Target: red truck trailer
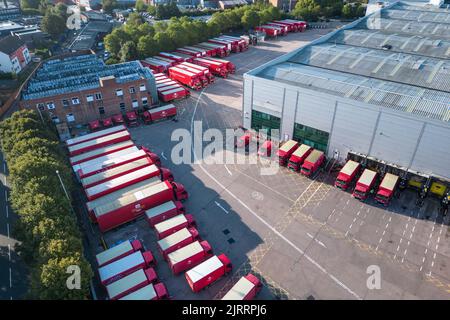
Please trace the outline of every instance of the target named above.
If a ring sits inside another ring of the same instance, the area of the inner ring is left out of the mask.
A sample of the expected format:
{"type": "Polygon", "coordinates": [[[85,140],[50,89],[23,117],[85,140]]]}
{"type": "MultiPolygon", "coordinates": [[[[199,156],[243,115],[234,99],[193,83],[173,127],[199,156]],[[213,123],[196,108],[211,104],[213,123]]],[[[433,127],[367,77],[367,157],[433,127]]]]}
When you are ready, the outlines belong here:
{"type": "Polygon", "coordinates": [[[267,24],[267,25],[272,26],[274,26],[282,29],[282,33],[285,34],[289,33],[290,31],[289,25],[288,27],[287,25],[274,22],[270,22],[268,23],[267,24]]]}
{"type": "Polygon", "coordinates": [[[115,300],[119,299],[149,284],[155,283],[158,279],[155,271],[152,267],[147,269],[140,269],[118,280],[111,283],[106,286],[106,290],[110,299],[115,300]]]}
{"type": "Polygon", "coordinates": [[[236,37],[225,35],[223,35],[219,38],[234,40],[232,41],[237,41],[238,44],[240,48],[240,51],[246,51],[248,48],[249,43],[244,39],[240,37],[236,37]]]}
{"type": "Polygon", "coordinates": [[[208,54],[208,50],[201,48],[200,48],[193,46],[186,46],[182,48],[185,48],[183,49],[189,50],[200,53],[200,55],[201,57],[209,55],[208,54]]]}
{"type": "Polygon", "coordinates": [[[98,224],[99,228],[102,232],[105,232],[135,219],[139,216],[143,214],[145,210],[171,200],[184,200],[188,198],[188,195],[183,185],[174,182],[170,182],[166,180],[149,186],[146,188],[137,192],[118,198],[111,202],[98,206],[93,209],[94,219],[98,224]]]}
{"type": "Polygon", "coordinates": [[[300,169],[305,159],[306,159],[313,149],[313,148],[307,145],[303,144],[296,149],[289,159],[289,161],[288,168],[296,172],[298,172],[300,169]]]}
{"type": "Polygon", "coordinates": [[[183,62],[188,62],[192,61],[192,56],[181,53],[174,53],[160,52],[158,55],[166,58],[173,59],[178,62],[180,63],[183,62]]]}
{"type": "Polygon", "coordinates": [[[218,54],[217,50],[218,52],[217,48],[209,47],[202,46],[198,44],[194,45],[190,47],[193,48],[200,50],[201,52],[205,52],[207,54],[202,55],[203,57],[208,56],[215,56],[218,54]]]}
{"type": "Polygon", "coordinates": [[[79,155],[70,158],[69,160],[72,166],[84,162],[112,153],[125,149],[126,149],[134,147],[134,142],[130,140],[127,140],[129,141],[122,142],[108,146],[96,149],[89,152],[83,153],[79,155]]]}
{"type": "Polygon", "coordinates": [[[166,78],[168,79],[157,81],[156,82],[156,86],[157,90],[161,90],[159,89],[169,86],[178,85],[178,87],[181,87],[177,82],[169,78],[166,78]]]}
{"type": "Polygon", "coordinates": [[[148,67],[157,73],[161,73],[166,72],[168,68],[172,66],[172,63],[165,61],[153,58],[148,58],[144,60],[141,60],[141,64],[142,62],[143,66],[148,67]]]}
{"type": "Polygon", "coordinates": [[[125,122],[123,118],[123,115],[121,114],[116,114],[111,117],[114,124],[115,125],[120,125],[125,124],[125,122]]]}
{"type": "Polygon", "coordinates": [[[302,32],[305,31],[308,25],[306,21],[302,21],[289,19],[284,19],[283,22],[293,23],[297,26],[298,30],[298,31],[302,32]]]}
{"type": "Polygon", "coordinates": [[[335,182],[335,186],[343,190],[347,190],[350,184],[356,176],[358,173],[361,166],[359,163],[351,160],[349,160],[340,171],[337,177],[335,182]]]}
{"type": "Polygon", "coordinates": [[[177,114],[177,110],[176,106],[172,104],[168,104],[168,105],[150,109],[146,111],[143,113],[143,117],[144,123],[148,124],[151,123],[165,119],[171,118],[176,116],[177,114]]]}
{"type": "Polygon", "coordinates": [[[160,52],[157,57],[159,58],[160,57],[167,59],[169,59],[178,63],[184,62],[184,59],[180,57],[173,54],[162,52],[160,52]]]}
{"type": "Polygon", "coordinates": [[[352,196],[362,201],[366,200],[374,185],[376,180],[377,174],[377,172],[367,169],[365,169],[360,177],[357,182],[354,190],[352,196]]]}
{"type": "Polygon", "coordinates": [[[232,74],[236,73],[235,72],[235,66],[232,62],[225,60],[216,58],[206,57],[203,59],[207,60],[216,61],[225,64],[226,67],[228,72],[232,74]]]}
{"type": "Polygon", "coordinates": [[[70,156],[74,156],[96,149],[117,143],[125,141],[131,140],[131,134],[127,131],[122,131],[107,136],[101,137],[81,143],[74,145],[68,147],[69,152],[70,156]]]}
{"type": "Polygon", "coordinates": [[[182,229],[182,228],[195,226],[195,221],[192,215],[188,214],[180,214],[155,224],[154,226],[158,240],[164,238],[182,229]]]}
{"type": "Polygon", "coordinates": [[[108,264],[120,259],[128,255],[137,251],[142,251],[143,249],[141,242],[138,240],[132,240],[134,241],[127,240],[104,251],[96,255],[96,260],[98,264],[98,268],[108,264]]]}
{"type": "Polygon", "coordinates": [[[280,35],[280,29],[274,27],[263,25],[265,26],[258,26],[254,28],[256,31],[263,32],[268,36],[271,37],[275,37],[279,35],[280,35]]]}
{"type": "Polygon", "coordinates": [[[221,300],[253,300],[262,288],[262,284],[260,280],[255,276],[250,273],[248,275],[241,277],[239,281],[223,296],[221,300]]]}
{"type": "Polygon", "coordinates": [[[70,146],[74,145],[88,141],[116,133],[122,131],[126,131],[127,129],[126,127],[122,125],[94,132],[81,136],[73,138],[66,140],[66,146],[70,146]]]}
{"type": "Polygon", "coordinates": [[[323,152],[318,150],[314,149],[304,161],[301,168],[301,172],[303,175],[311,177],[318,169],[323,163],[325,160],[325,156],[323,152]]]}
{"type": "Polygon", "coordinates": [[[169,267],[175,275],[180,273],[197,265],[206,259],[212,256],[212,249],[207,241],[198,242],[200,241],[196,241],[168,254],[167,256],[167,260],[169,267]]]}
{"type": "Polygon", "coordinates": [[[168,299],[169,297],[167,290],[163,283],[158,283],[156,284],[149,284],[125,296],[118,300],[137,300],[141,301],[158,300],[168,299]]]}
{"type": "Polygon", "coordinates": [[[99,274],[101,283],[105,286],[126,276],[140,269],[147,268],[155,263],[152,253],[149,251],[143,252],[137,251],[110,263],[103,266],[98,269],[99,274]]]}
{"type": "Polygon", "coordinates": [[[161,56],[154,56],[153,58],[158,60],[166,62],[167,63],[171,65],[169,66],[174,66],[178,64],[179,62],[176,61],[172,59],[163,57],[161,56]]]}
{"type": "Polygon", "coordinates": [[[195,90],[200,90],[202,87],[202,82],[201,75],[196,74],[188,71],[184,69],[176,67],[171,67],[168,72],[170,78],[179,82],[195,90]]]}
{"type": "Polygon", "coordinates": [[[226,48],[229,52],[234,51],[232,52],[237,52],[238,48],[232,47],[232,42],[218,39],[219,38],[215,38],[207,40],[207,42],[220,45],[227,47],[226,48]]]}
{"type": "Polygon", "coordinates": [[[167,256],[168,254],[177,250],[199,239],[199,232],[193,227],[188,228],[184,228],[158,241],[158,248],[161,254],[167,261],[167,256]]]}
{"type": "Polygon", "coordinates": [[[394,194],[394,193],[399,181],[399,177],[396,175],[390,173],[386,173],[380,185],[379,185],[377,193],[375,197],[375,200],[379,203],[383,204],[384,206],[388,206],[389,203],[394,194]]]}
{"type": "Polygon", "coordinates": [[[258,155],[264,157],[270,157],[272,153],[273,146],[273,142],[269,140],[266,140],[261,146],[258,150],[258,155]]]}
{"type": "Polygon", "coordinates": [[[293,22],[281,21],[274,21],[275,23],[284,25],[288,27],[290,33],[291,32],[296,32],[300,31],[298,29],[298,25],[293,22]]]}
{"type": "Polygon", "coordinates": [[[195,58],[193,62],[201,66],[208,68],[211,73],[215,75],[217,75],[221,77],[226,78],[228,74],[228,71],[226,65],[220,62],[216,61],[199,58],[195,58]]]}
{"type": "Polygon", "coordinates": [[[189,91],[184,88],[180,86],[175,86],[177,87],[173,87],[169,88],[165,87],[158,91],[158,95],[163,102],[170,102],[175,100],[189,97],[190,95],[189,91]]]}
{"type": "Polygon", "coordinates": [[[153,165],[153,161],[149,157],[145,157],[122,165],[81,179],[81,183],[84,189],[88,189],[89,188],[100,184],[104,182],[112,180],[116,178],[140,169],[146,167],[153,165]]]}
{"type": "Polygon", "coordinates": [[[201,65],[185,62],[180,64],[178,67],[183,68],[194,73],[202,72],[202,78],[203,86],[206,87],[209,83],[213,83],[215,79],[214,78],[213,74],[211,73],[207,67],[199,66],[201,65]]]}
{"type": "Polygon", "coordinates": [[[115,178],[93,186],[84,190],[89,201],[92,201],[103,196],[111,193],[141,181],[155,177],[158,177],[162,180],[166,180],[173,181],[173,177],[170,170],[164,168],[162,169],[153,164],[142,168],[122,175],[115,178]]]}
{"type": "Polygon", "coordinates": [[[194,57],[200,57],[202,56],[200,52],[184,48],[179,48],[174,52],[181,53],[193,56],[194,57]]]}
{"type": "Polygon", "coordinates": [[[291,156],[298,147],[298,142],[294,140],[289,140],[284,143],[283,143],[279,149],[278,148],[277,155],[279,160],[279,164],[282,166],[287,166],[288,163],[291,156]]]}
{"type": "Polygon", "coordinates": [[[181,202],[177,201],[172,201],[172,200],[147,210],[145,213],[147,221],[152,228],[157,224],[173,217],[185,213],[185,209],[181,202]]]}
{"type": "Polygon", "coordinates": [[[131,127],[139,126],[138,116],[137,115],[136,111],[128,111],[130,112],[126,112],[125,116],[126,120],[128,126],[131,127]]]}
{"type": "Polygon", "coordinates": [[[203,42],[198,44],[199,46],[207,48],[216,48],[216,55],[220,57],[230,56],[229,55],[232,49],[228,49],[228,46],[224,44],[218,44],[206,42],[203,42]]]}
{"type": "Polygon", "coordinates": [[[187,281],[193,292],[198,292],[204,288],[210,285],[219,279],[223,276],[229,273],[232,269],[232,265],[229,259],[225,254],[220,254],[222,255],[212,257],[193,268],[186,272],[185,275],[187,281]]]}

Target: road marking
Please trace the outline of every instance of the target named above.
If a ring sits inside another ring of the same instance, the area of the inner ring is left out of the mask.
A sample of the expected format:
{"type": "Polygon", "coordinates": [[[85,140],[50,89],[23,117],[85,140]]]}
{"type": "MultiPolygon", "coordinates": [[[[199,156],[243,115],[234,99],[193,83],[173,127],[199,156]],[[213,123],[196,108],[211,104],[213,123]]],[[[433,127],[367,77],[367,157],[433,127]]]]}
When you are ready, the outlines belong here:
{"type": "Polygon", "coordinates": [[[10,217],[9,216],[9,209],[8,205],[4,206],[6,207],[6,218],[10,217]]]}
{"type": "Polygon", "coordinates": [[[11,247],[9,243],[8,245],[8,251],[9,261],[11,261],[11,247]]]}
{"type": "Polygon", "coordinates": [[[12,271],[10,267],[9,269],[9,276],[10,288],[12,288],[12,271]]]}
{"type": "Polygon", "coordinates": [[[216,205],[220,208],[226,213],[228,214],[230,212],[224,208],[221,204],[216,201],[214,201],[216,205]]]}
{"type": "Polygon", "coordinates": [[[226,165],[224,165],[225,168],[229,174],[230,175],[232,175],[232,173],[226,165]]]}
{"type": "Polygon", "coordinates": [[[8,199],[8,194],[6,189],[5,191],[5,200],[7,203],[8,199]]]}
{"type": "Polygon", "coordinates": [[[167,158],[164,154],[164,152],[161,152],[161,156],[166,160],[167,160],[167,158]]]}
{"type": "Polygon", "coordinates": [[[7,234],[8,240],[10,237],[10,230],[9,223],[7,223],[7,234]]]}

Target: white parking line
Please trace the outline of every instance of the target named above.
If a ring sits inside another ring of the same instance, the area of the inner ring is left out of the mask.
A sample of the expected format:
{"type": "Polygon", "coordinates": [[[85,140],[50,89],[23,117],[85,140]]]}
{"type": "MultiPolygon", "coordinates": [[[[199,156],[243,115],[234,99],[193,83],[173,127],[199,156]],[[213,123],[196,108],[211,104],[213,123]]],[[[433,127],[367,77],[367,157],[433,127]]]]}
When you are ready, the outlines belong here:
{"type": "Polygon", "coordinates": [[[161,156],[166,160],[167,160],[167,158],[164,154],[164,152],[161,152],[161,156]]]}
{"type": "Polygon", "coordinates": [[[7,234],[8,240],[10,237],[10,227],[8,222],[7,224],[7,234]]]}
{"type": "Polygon", "coordinates": [[[8,205],[5,206],[6,208],[5,212],[6,210],[6,218],[10,217],[9,216],[9,209],[8,205]]]}
{"type": "Polygon", "coordinates": [[[9,261],[11,261],[11,247],[9,243],[8,245],[8,253],[9,261]]]}
{"type": "Polygon", "coordinates": [[[226,165],[224,165],[225,168],[229,174],[230,175],[232,175],[232,173],[226,165]]]}
{"type": "Polygon", "coordinates": [[[12,271],[10,267],[9,269],[9,276],[10,288],[12,288],[12,271]]]}

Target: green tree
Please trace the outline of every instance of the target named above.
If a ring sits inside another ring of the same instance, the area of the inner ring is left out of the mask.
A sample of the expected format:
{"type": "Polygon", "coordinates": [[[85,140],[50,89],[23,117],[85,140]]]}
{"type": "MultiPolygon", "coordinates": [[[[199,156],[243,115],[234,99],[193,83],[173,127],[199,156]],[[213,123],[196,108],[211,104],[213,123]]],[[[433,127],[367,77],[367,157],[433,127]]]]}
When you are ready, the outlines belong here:
{"type": "Polygon", "coordinates": [[[248,29],[253,28],[258,25],[259,25],[260,21],[259,15],[257,11],[252,9],[245,12],[242,18],[242,23],[244,27],[248,30],[248,29]]]}
{"type": "Polygon", "coordinates": [[[137,50],[136,45],[133,41],[128,41],[126,42],[125,42],[121,49],[119,54],[120,58],[121,61],[124,62],[134,60],[138,58],[138,54],[137,50]]]}
{"type": "Polygon", "coordinates": [[[145,12],[147,10],[147,6],[144,2],[143,0],[137,0],[135,5],[135,9],[139,12],[145,12]]]}
{"type": "Polygon", "coordinates": [[[147,7],[147,11],[150,15],[155,16],[156,14],[156,10],[157,10],[156,6],[152,5],[150,5],[147,7]]]}
{"type": "Polygon", "coordinates": [[[118,4],[116,0],[102,0],[102,8],[105,13],[111,14],[114,9],[118,8],[118,4]]]}
{"type": "Polygon", "coordinates": [[[296,5],[293,11],[293,15],[297,18],[306,20],[307,21],[317,21],[321,11],[321,7],[319,3],[318,3],[314,0],[299,0],[296,5]]]}
{"type": "Polygon", "coordinates": [[[352,18],[354,15],[353,6],[350,4],[348,3],[344,5],[342,9],[342,16],[346,18],[352,18]]]}
{"type": "Polygon", "coordinates": [[[151,35],[146,35],[142,37],[139,40],[137,47],[138,54],[141,59],[144,59],[151,56],[156,55],[159,51],[159,49],[157,43],[151,35]]]}
{"type": "Polygon", "coordinates": [[[128,17],[126,22],[126,26],[130,26],[137,27],[143,23],[143,20],[139,13],[131,13],[128,17]]]}
{"type": "Polygon", "coordinates": [[[20,0],[20,3],[21,9],[38,9],[39,7],[40,0],[20,0]]]}
{"type": "Polygon", "coordinates": [[[49,11],[43,16],[41,27],[44,32],[48,33],[51,37],[55,39],[59,37],[66,29],[66,23],[63,17],[60,16],[55,14],[49,11]]]}
{"type": "Polygon", "coordinates": [[[67,10],[67,5],[63,3],[58,3],[53,7],[51,8],[52,12],[57,15],[61,17],[66,21],[68,17],[67,10]]]}
{"type": "Polygon", "coordinates": [[[162,49],[160,50],[171,51],[175,49],[175,47],[170,37],[167,33],[163,32],[157,32],[154,37],[155,42],[156,41],[158,48],[162,49]]]}
{"type": "Polygon", "coordinates": [[[104,38],[104,43],[105,47],[112,55],[117,57],[121,48],[124,43],[128,40],[129,36],[122,28],[116,28],[109,34],[104,38]]]}

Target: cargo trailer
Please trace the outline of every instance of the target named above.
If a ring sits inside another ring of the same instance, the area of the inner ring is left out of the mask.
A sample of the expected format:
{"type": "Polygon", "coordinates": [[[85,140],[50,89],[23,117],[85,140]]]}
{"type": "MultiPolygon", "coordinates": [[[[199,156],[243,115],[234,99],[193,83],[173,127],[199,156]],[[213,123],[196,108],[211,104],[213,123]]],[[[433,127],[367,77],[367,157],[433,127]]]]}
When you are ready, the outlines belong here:
{"type": "Polygon", "coordinates": [[[239,44],[240,50],[241,51],[245,51],[248,49],[249,43],[247,40],[241,37],[235,37],[226,35],[222,35],[220,38],[224,39],[228,39],[233,41],[237,41],[238,46],[239,44]]]}
{"type": "Polygon", "coordinates": [[[167,255],[167,260],[169,267],[175,275],[180,273],[193,267],[197,265],[206,259],[212,256],[212,249],[207,241],[198,242],[200,241],[196,241],[172,252],[167,255]]]}
{"type": "Polygon", "coordinates": [[[196,64],[185,62],[178,65],[179,68],[182,68],[194,73],[201,73],[202,82],[204,87],[206,87],[209,83],[213,83],[215,79],[214,78],[213,74],[211,73],[207,67],[200,66],[196,64]]]}
{"type": "Polygon", "coordinates": [[[207,57],[203,58],[206,60],[216,61],[222,63],[226,66],[227,70],[229,73],[234,74],[235,72],[235,65],[231,62],[226,60],[215,58],[207,57]]]}
{"type": "Polygon", "coordinates": [[[192,56],[180,53],[174,53],[160,52],[158,55],[166,58],[173,59],[178,62],[186,62],[192,61],[192,56]]]}
{"type": "Polygon", "coordinates": [[[377,202],[382,204],[385,206],[387,206],[392,198],[399,181],[399,177],[396,175],[387,172],[378,188],[377,195],[376,193],[375,199],[377,202]]]}
{"type": "Polygon", "coordinates": [[[174,60],[167,58],[159,56],[153,56],[155,57],[151,57],[155,60],[162,61],[167,63],[171,66],[174,66],[178,64],[179,63],[174,60]]]}
{"type": "Polygon", "coordinates": [[[160,57],[167,59],[169,59],[176,62],[177,63],[179,63],[184,61],[184,59],[178,56],[169,53],[161,52],[157,55],[158,59],[160,57]]]}
{"type": "Polygon", "coordinates": [[[145,213],[146,219],[149,225],[153,227],[157,224],[173,217],[185,213],[185,209],[181,202],[177,201],[172,201],[172,200],[147,210],[145,213]]]}
{"type": "Polygon", "coordinates": [[[140,269],[147,268],[154,264],[154,259],[152,254],[149,250],[145,252],[137,251],[115,261],[105,265],[99,268],[98,270],[101,283],[105,286],[126,276],[140,269]]]}
{"type": "Polygon", "coordinates": [[[298,147],[298,142],[294,140],[289,140],[284,143],[281,146],[277,151],[277,155],[279,160],[279,164],[282,166],[287,166],[289,160],[291,156],[298,147]]]}
{"type": "Polygon", "coordinates": [[[104,251],[96,255],[96,260],[99,268],[122,258],[128,255],[137,251],[143,251],[142,243],[138,240],[132,240],[134,241],[127,240],[104,251]]]}
{"type": "Polygon", "coordinates": [[[228,41],[223,41],[216,39],[218,38],[215,38],[207,40],[208,43],[219,44],[217,45],[225,46],[227,50],[227,51],[231,52],[233,50],[232,45],[232,43],[228,41]]]}
{"type": "Polygon", "coordinates": [[[155,271],[152,267],[147,269],[140,269],[118,280],[106,285],[106,290],[108,294],[109,299],[116,300],[121,298],[149,284],[155,283],[158,279],[155,271]]]}
{"type": "Polygon", "coordinates": [[[143,214],[148,209],[174,199],[180,201],[187,199],[188,195],[184,188],[184,186],[178,183],[170,182],[166,180],[149,186],[144,189],[128,195],[118,198],[113,201],[96,207],[92,210],[94,220],[98,223],[99,228],[103,233],[135,219],[143,214]]]}
{"type": "Polygon", "coordinates": [[[192,215],[188,214],[180,214],[175,216],[174,216],[158,223],[154,225],[154,226],[158,240],[164,238],[186,227],[190,227],[195,226],[195,221],[192,215]]]}
{"type": "Polygon", "coordinates": [[[165,61],[149,58],[148,58],[144,60],[141,60],[142,65],[149,68],[155,72],[157,73],[161,73],[166,72],[168,68],[172,66],[172,64],[165,61]]]}
{"type": "Polygon", "coordinates": [[[210,42],[220,44],[228,44],[231,51],[232,52],[237,53],[241,51],[241,49],[238,43],[237,42],[230,39],[220,38],[222,37],[218,37],[208,40],[208,42],[210,42]]]}
{"type": "Polygon", "coordinates": [[[347,190],[347,189],[358,173],[361,166],[359,163],[351,160],[349,160],[340,171],[337,177],[335,182],[335,186],[343,190],[347,190]]]}
{"type": "Polygon", "coordinates": [[[75,156],[96,149],[121,142],[131,140],[131,134],[127,131],[120,131],[109,135],[97,138],[87,141],[73,145],[68,147],[68,149],[70,156],[75,156]]]}
{"type": "Polygon", "coordinates": [[[274,21],[275,23],[285,25],[288,27],[290,33],[291,32],[298,32],[299,30],[299,29],[298,25],[292,22],[282,21],[274,21]]]}
{"type": "Polygon", "coordinates": [[[287,25],[274,22],[271,22],[267,23],[267,25],[272,26],[274,26],[282,29],[283,34],[286,34],[290,32],[290,28],[287,25]]]}
{"type": "Polygon", "coordinates": [[[228,49],[228,46],[224,44],[219,44],[206,42],[203,42],[198,44],[198,45],[206,48],[216,48],[216,54],[220,57],[224,57],[229,55],[231,51],[231,49],[228,49]]]}
{"type": "Polygon", "coordinates": [[[307,145],[303,144],[296,149],[289,159],[289,161],[288,168],[296,172],[300,171],[302,165],[305,159],[306,159],[313,149],[313,148],[307,145]]]}
{"type": "Polygon", "coordinates": [[[131,127],[139,126],[138,116],[137,115],[136,111],[128,111],[130,112],[126,112],[125,116],[126,120],[128,126],[131,127]]]}
{"type": "Polygon", "coordinates": [[[202,56],[201,53],[197,51],[191,50],[184,48],[179,48],[174,52],[179,53],[181,53],[193,56],[194,57],[200,57],[202,56]]]}
{"type": "Polygon", "coordinates": [[[366,200],[369,194],[373,188],[376,180],[377,174],[377,172],[367,169],[365,169],[359,178],[357,182],[354,190],[352,196],[362,201],[366,200]]]}
{"type": "Polygon", "coordinates": [[[147,124],[166,119],[174,117],[177,115],[177,110],[176,106],[172,104],[168,104],[168,105],[150,109],[146,111],[142,114],[143,119],[145,124],[147,124]]]}
{"type": "Polygon", "coordinates": [[[272,28],[269,26],[259,26],[255,27],[255,30],[260,32],[264,32],[267,36],[271,37],[275,37],[279,35],[280,35],[279,29],[277,28],[272,28]]]}
{"type": "Polygon", "coordinates": [[[253,300],[262,288],[262,284],[260,280],[255,276],[250,273],[248,275],[241,277],[239,281],[223,296],[221,300],[253,300]]]}
{"type": "Polygon", "coordinates": [[[193,45],[192,48],[195,48],[202,51],[202,52],[206,52],[206,55],[202,55],[205,56],[215,56],[219,54],[218,52],[218,48],[211,47],[205,46],[207,47],[203,46],[196,44],[198,45],[193,45]]]}
{"type": "Polygon", "coordinates": [[[302,32],[305,31],[308,25],[306,21],[302,21],[289,19],[284,19],[283,22],[294,23],[297,27],[298,31],[302,32]]]}
{"type": "Polygon", "coordinates": [[[86,195],[89,201],[92,201],[103,196],[124,188],[139,182],[155,177],[157,177],[162,180],[166,180],[173,181],[173,177],[171,173],[167,168],[163,170],[156,166],[154,164],[126,173],[115,178],[93,186],[85,189],[86,195]]]}
{"type": "Polygon", "coordinates": [[[229,273],[232,269],[232,265],[229,259],[225,254],[220,254],[222,255],[212,257],[191,269],[185,273],[185,277],[189,285],[193,292],[198,292],[204,288],[210,285],[219,279],[223,276],[229,273]]]}
{"type": "Polygon", "coordinates": [[[127,129],[125,126],[121,125],[119,126],[113,127],[106,129],[98,131],[81,136],[66,140],[66,146],[70,146],[74,145],[91,140],[106,136],[115,133],[122,131],[126,131],[127,129]]]}
{"type": "Polygon", "coordinates": [[[109,154],[125,149],[132,148],[136,148],[133,141],[129,140],[128,141],[122,142],[108,146],[96,149],[70,158],[69,160],[72,166],[84,162],[109,154]]]}
{"type": "Polygon", "coordinates": [[[186,46],[182,48],[184,49],[200,53],[201,56],[207,56],[208,54],[207,50],[206,50],[202,48],[198,48],[194,46],[186,46]]]}
{"type": "Polygon", "coordinates": [[[312,176],[319,168],[324,162],[325,160],[325,156],[323,152],[318,150],[313,150],[304,161],[301,168],[301,173],[306,176],[312,177],[312,176]]]}
{"type": "Polygon", "coordinates": [[[226,78],[228,74],[228,71],[226,65],[220,62],[216,61],[199,58],[195,58],[193,62],[201,66],[208,68],[211,73],[215,75],[217,75],[221,77],[226,78]]]}
{"type": "Polygon", "coordinates": [[[170,102],[179,99],[186,98],[190,96],[189,91],[184,88],[180,87],[176,87],[169,90],[160,91],[159,90],[158,95],[163,102],[170,102]]]}
{"type": "Polygon", "coordinates": [[[162,256],[167,260],[167,256],[168,254],[177,250],[199,239],[199,232],[193,227],[188,228],[184,228],[158,241],[158,248],[162,256]]]}
{"type": "Polygon", "coordinates": [[[176,86],[181,87],[177,82],[172,80],[173,79],[168,79],[160,82],[156,82],[156,86],[157,90],[159,90],[165,87],[172,86],[176,86]]]}
{"type": "Polygon", "coordinates": [[[170,78],[179,82],[195,90],[200,90],[202,87],[202,80],[200,75],[187,71],[187,70],[176,67],[171,67],[168,72],[170,78]]]}
{"type": "Polygon", "coordinates": [[[153,300],[160,300],[167,299],[169,298],[167,290],[163,283],[159,283],[155,284],[149,284],[119,299],[120,300],[142,300],[140,301],[148,300],[146,301],[153,300]]]}

